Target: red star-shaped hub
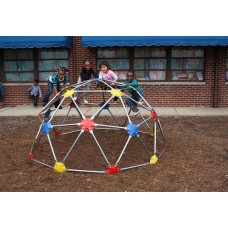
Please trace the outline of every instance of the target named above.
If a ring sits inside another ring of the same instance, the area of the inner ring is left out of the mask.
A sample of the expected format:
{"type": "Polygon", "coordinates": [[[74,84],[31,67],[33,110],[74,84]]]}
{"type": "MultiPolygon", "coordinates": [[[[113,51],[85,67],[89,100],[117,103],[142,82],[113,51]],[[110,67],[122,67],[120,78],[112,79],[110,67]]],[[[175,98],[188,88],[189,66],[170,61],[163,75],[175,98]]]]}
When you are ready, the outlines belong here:
{"type": "Polygon", "coordinates": [[[89,118],[85,118],[85,120],[84,118],[80,124],[81,128],[85,131],[89,131],[93,129],[94,127],[94,123],[93,119],[89,118]]]}

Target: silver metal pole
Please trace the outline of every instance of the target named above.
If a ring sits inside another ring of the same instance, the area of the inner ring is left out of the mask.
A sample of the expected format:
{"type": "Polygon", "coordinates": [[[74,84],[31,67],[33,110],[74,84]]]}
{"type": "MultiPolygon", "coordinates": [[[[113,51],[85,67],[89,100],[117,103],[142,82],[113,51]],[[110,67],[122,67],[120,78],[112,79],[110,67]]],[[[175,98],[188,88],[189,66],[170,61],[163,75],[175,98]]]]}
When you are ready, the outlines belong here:
{"type": "Polygon", "coordinates": [[[57,162],[57,158],[56,158],[54,150],[50,139],[49,132],[47,135],[48,139],[51,149],[53,156],[55,161],[57,162]]]}
{"type": "Polygon", "coordinates": [[[76,109],[83,120],[84,119],[86,118],[82,112],[81,111],[79,107],[75,101],[72,96],[70,96],[72,100],[75,105],[76,109]]]}
{"type": "Polygon", "coordinates": [[[85,92],[92,93],[110,93],[110,90],[80,90],[76,92],[79,93],[87,93],[85,92]]]}
{"type": "Polygon", "coordinates": [[[156,121],[154,121],[154,153],[155,155],[157,151],[156,150],[156,144],[157,140],[156,139],[157,135],[156,130],[156,121]]]}
{"type": "Polygon", "coordinates": [[[150,163],[148,162],[146,163],[137,165],[123,168],[121,168],[121,172],[122,171],[135,168],[148,165],[150,163]]]}
{"type": "Polygon", "coordinates": [[[127,111],[124,103],[122,97],[120,97],[120,99],[126,114],[128,119],[129,123],[131,123],[131,120],[127,111]]]}
{"type": "Polygon", "coordinates": [[[143,119],[145,120],[137,125],[138,127],[147,121],[152,118],[151,116],[146,119],[143,119]]]}
{"type": "Polygon", "coordinates": [[[84,131],[85,130],[81,130],[81,131],[74,142],[66,155],[63,160],[64,163],[66,159],[72,150],[76,143],[79,139],[81,135],[84,131]]]}
{"type": "Polygon", "coordinates": [[[98,124],[96,122],[94,126],[99,126],[111,128],[123,129],[126,130],[127,128],[126,127],[114,126],[110,125],[98,124]]]}
{"type": "Polygon", "coordinates": [[[33,160],[33,161],[48,167],[52,169],[53,169],[53,167],[47,164],[34,159],[33,160]]]}
{"type": "Polygon", "coordinates": [[[160,129],[161,134],[164,142],[165,144],[165,140],[162,128],[160,122],[159,118],[158,120],[158,125],[160,129]]]}
{"type": "Polygon", "coordinates": [[[113,95],[108,99],[107,103],[106,101],[104,105],[103,103],[103,106],[90,118],[93,119],[94,119],[99,112],[102,111],[105,106],[106,105],[107,105],[110,100],[115,96],[113,95]]]}
{"type": "Polygon", "coordinates": [[[35,139],[37,138],[40,132],[43,125],[42,123],[39,128],[38,132],[35,139]]]}
{"type": "Polygon", "coordinates": [[[42,133],[34,140],[31,150],[32,154],[35,150],[43,134],[42,133]],[[35,142],[36,140],[36,144],[35,142]]]}
{"type": "Polygon", "coordinates": [[[80,123],[76,123],[74,124],[66,124],[54,125],[51,126],[55,127],[59,127],[72,126],[80,126],[80,123]]]}
{"type": "Polygon", "coordinates": [[[107,128],[97,128],[97,127],[94,129],[92,130],[115,130],[116,131],[120,129],[107,128]]]}
{"type": "Polygon", "coordinates": [[[123,96],[128,98],[139,105],[140,106],[148,111],[150,111],[150,109],[141,104],[137,103],[139,102],[135,100],[129,96],[127,94],[123,93],[123,96]]]}
{"type": "Polygon", "coordinates": [[[106,173],[106,171],[101,171],[89,170],[85,170],[71,169],[67,169],[67,171],[76,172],[81,172],[94,173],[106,173]]]}
{"type": "Polygon", "coordinates": [[[120,160],[123,155],[123,153],[124,153],[127,146],[129,142],[132,137],[133,136],[129,135],[128,139],[119,157],[115,164],[118,164],[120,160]]]}
{"type": "Polygon", "coordinates": [[[114,116],[108,108],[108,111],[111,115],[117,124],[120,125],[120,124],[114,116]]]}
{"type": "Polygon", "coordinates": [[[49,121],[51,121],[57,112],[59,108],[65,99],[66,98],[63,98],[58,106],[51,117],[49,121]]]}
{"type": "MultiPolygon", "coordinates": [[[[65,121],[69,114],[71,110],[71,106],[68,111],[66,116],[64,118],[62,123],[63,125],[65,121]]],[[[61,129],[61,127],[59,127],[58,131],[62,130],[61,129]]]]}
{"type": "MultiPolygon", "coordinates": [[[[141,112],[140,114],[141,116],[149,130],[152,131],[150,127],[147,123],[147,119],[145,122],[145,118],[141,115],[141,112]]],[[[151,117],[150,116],[150,118],[151,118],[151,117]]]]}
{"type": "Polygon", "coordinates": [[[148,149],[146,145],[143,141],[139,135],[137,135],[144,147],[149,155],[150,157],[151,155],[151,153],[148,149]]]}
{"type": "Polygon", "coordinates": [[[76,130],[74,131],[73,131],[61,133],[61,135],[65,135],[79,132],[82,130],[76,130]]]}
{"type": "Polygon", "coordinates": [[[164,148],[159,155],[158,158],[159,159],[165,151],[167,149],[165,148],[164,148]]]}
{"type": "Polygon", "coordinates": [[[60,95],[60,92],[59,92],[50,100],[52,101],[49,101],[47,105],[41,110],[41,112],[45,111],[47,108],[48,107],[49,107],[52,102],[56,97],[60,95]]]}
{"type": "Polygon", "coordinates": [[[110,165],[110,164],[102,149],[95,136],[92,130],[90,130],[90,132],[92,135],[100,150],[102,154],[108,165],[110,165]]]}

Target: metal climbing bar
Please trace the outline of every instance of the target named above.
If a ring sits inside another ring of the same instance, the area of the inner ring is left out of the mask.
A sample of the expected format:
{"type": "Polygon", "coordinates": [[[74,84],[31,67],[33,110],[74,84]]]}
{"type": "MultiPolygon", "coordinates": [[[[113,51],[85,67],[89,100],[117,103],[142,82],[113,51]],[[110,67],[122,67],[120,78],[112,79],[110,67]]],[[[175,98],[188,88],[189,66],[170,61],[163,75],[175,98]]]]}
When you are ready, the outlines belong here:
{"type": "Polygon", "coordinates": [[[62,90],[52,98],[52,99],[42,110],[37,116],[41,123],[29,153],[30,160],[59,172],[70,172],[118,174],[119,172],[144,166],[150,165],[155,165],[167,148],[163,130],[157,114],[151,106],[141,94],[136,89],[132,87],[142,100],[143,103],[136,101],[126,93],[118,88],[118,86],[124,86],[124,83],[105,80],[91,79],[78,84],[72,85],[62,90]],[[98,98],[97,106],[103,98],[103,101],[93,113],[83,111],[81,104],[77,103],[74,96],[77,93],[85,93],[94,94],[93,99],[98,98]],[[69,159],[77,159],[82,148],[85,158],[89,149],[88,156],[93,156],[93,159],[85,160],[85,168],[70,167],[74,162],[69,159]],[[138,162],[132,161],[128,158],[128,167],[121,167],[119,163],[124,164],[125,153],[127,153],[130,146],[136,149],[138,162]],[[145,111],[140,113],[140,119],[131,114],[131,108],[128,110],[126,99],[132,100],[139,110],[145,111]],[[116,151],[112,151],[112,154],[108,156],[110,149],[105,149],[101,140],[109,141],[112,135],[114,135],[116,151]],[[104,164],[97,170],[88,167],[95,165],[88,162],[96,162],[96,156],[101,154],[107,166],[104,170],[104,164]],[[116,116],[109,108],[114,102],[124,110],[123,116],[116,116]],[[56,116],[60,109],[65,109],[69,108],[62,119],[56,116]],[[108,117],[98,118],[104,109],[108,110],[108,117]],[[81,140],[82,136],[87,137],[86,132],[92,135],[89,141],[81,140]],[[50,109],[58,99],[60,101],[54,111],[50,109]],[[50,145],[50,150],[44,149],[46,143],[50,145]],[[145,162],[145,153],[149,156],[148,162],[145,162]],[[51,153],[50,159],[46,159],[47,153],[51,153]],[[70,113],[74,107],[77,113],[70,113]],[[63,158],[62,162],[57,162],[59,157],[63,158]],[[67,103],[70,99],[70,103],[62,106],[63,102],[67,103]],[[132,137],[137,137],[137,140],[131,140],[132,137]],[[76,151],[75,156],[69,156],[76,151]],[[39,151],[33,155],[34,150],[39,151]],[[113,160],[114,165],[108,160],[113,160]],[[137,147],[134,147],[134,143],[137,143],[137,147]],[[119,125],[121,124],[124,120],[124,125],[119,125]],[[70,115],[75,118],[69,118],[70,115]],[[45,139],[45,144],[42,143],[45,139]],[[143,152],[143,157],[140,156],[143,152]]]}

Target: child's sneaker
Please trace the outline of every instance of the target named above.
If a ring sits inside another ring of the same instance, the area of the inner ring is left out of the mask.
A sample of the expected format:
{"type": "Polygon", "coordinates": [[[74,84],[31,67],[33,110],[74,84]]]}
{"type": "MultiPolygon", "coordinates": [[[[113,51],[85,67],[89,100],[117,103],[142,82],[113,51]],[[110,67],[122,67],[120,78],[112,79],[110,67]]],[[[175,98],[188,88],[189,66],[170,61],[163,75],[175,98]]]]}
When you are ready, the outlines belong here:
{"type": "Polygon", "coordinates": [[[138,104],[142,105],[143,104],[143,100],[140,98],[138,102],[138,104]]]}
{"type": "Polygon", "coordinates": [[[88,100],[84,99],[84,103],[87,104],[88,104],[88,100]]]}

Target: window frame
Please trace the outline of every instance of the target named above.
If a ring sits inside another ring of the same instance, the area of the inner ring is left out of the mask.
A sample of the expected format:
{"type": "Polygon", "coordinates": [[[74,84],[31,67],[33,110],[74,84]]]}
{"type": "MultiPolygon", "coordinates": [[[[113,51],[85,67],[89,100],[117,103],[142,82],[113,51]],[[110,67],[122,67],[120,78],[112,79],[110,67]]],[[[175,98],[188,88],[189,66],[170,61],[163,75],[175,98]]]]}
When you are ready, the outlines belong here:
{"type": "MultiPolygon", "coordinates": [[[[39,74],[43,72],[51,73],[52,71],[43,70],[39,70],[39,61],[43,61],[54,60],[58,61],[61,60],[66,60],[68,61],[68,69],[69,67],[69,62],[70,64],[69,57],[69,49],[65,48],[40,48],[35,50],[37,50],[36,58],[37,56],[36,61],[37,59],[37,77],[40,81],[41,82],[46,82],[46,80],[40,80],[40,76],[39,74]],[[49,49],[50,50],[67,50],[68,54],[67,53],[68,57],[67,59],[66,58],[50,59],[52,58],[43,59],[39,58],[39,50],[41,50],[41,49],[45,50],[49,49]]],[[[58,69],[54,70],[53,68],[53,72],[56,72],[57,70],[58,69]]]]}
{"type": "MultiPolygon", "coordinates": [[[[166,79],[164,80],[138,80],[141,82],[174,82],[178,83],[185,82],[204,82],[205,80],[205,72],[206,54],[205,47],[203,46],[189,46],[192,48],[202,48],[204,56],[202,57],[172,57],[172,48],[174,48],[177,46],[168,46],[164,47],[167,55],[164,57],[143,57],[145,58],[139,57],[134,57],[134,48],[136,47],[127,47],[129,51],[129,67],[129,71],[132,71],[135,75],[136,70],[134,70],[134,59],[166,59],[166,69],[154,69],[151,71],[157,71],[155,70],[162,71],[166,71],[166,79]],[[203,65],[203,69],[188,69],[180,70],[182,69],[174,70],[176,69],[171,69],[171,60],[173,59],[203,59],[204,61],[203,65]],[[189,79],[173,80],[172,77],[172,71],[184,71],[182,72],[191,71],[199,71],[203,73],[203,78],[202,80],[196,79],[189,79]]],[[[117,58],[98,58],[98,49],[102,47],[97,47],[96,54],[96,58],[97,62],[96,67],[99,73],[98,63],[98,59],[107,59],[107,61],[110,59],[119,59],[117,58]]],[[[122,47],[104,47],[107,49],[111,49],[116,48],[114,49],[120,48],[124,48],[122,47]]],[[[128,71],[128,70],[116,70],[118,71],[128,71]]],[[[116,71],[115,68],[111,70],[116,71]]],[[[148,46],[151,47],[157,47],[155,46],[148,46]]],[[[138,71],[142,71],[144,70],[138,70],[138,71]]],[[[145,69],[144,71],[147,70],[149,69],[145,69]]],[[[120,59],[124,59],[126,58],[122,58],[120,59]]],[[[125,80],[121,80],[119,81],[123,81],[125,80]]]]}
{"type": "MultiPolygon", "coordinates": [[[[146,47],[142,47],[145,48],[150,48],[163,47],[165,50],[165,56],[163,57],[135,57],[135,47],[133,49],[133,65],[132,70],[133,68],[133,73],[136,74],[136,72],[141,71],[164,71],[166,72],[165,76],[165,80],[138,80],[142,82],[143,82],[147,81],[145,82],[163,82],[167,81],[167,61],[168,63],[167,58],[167,48],[162,46],[150,46],[146,47]],[[153,59],[165,59],[166,61],[166,68],[162,69],[158,68],[154,69],[146,69],[144,65],[144,69],[134,69],[134,60],[138,60],[136,59],[141,59],[146,60],[151,59],[155,60],[153,59]]],[[[136,48],[140,48],[141,47],[136,47],[136,48]]]]}
{"type": "MultiPolygon", "coordinates": [[[[46,71],[39,71],[39,67],[38,65],[40,60],[43,60],[41,59],[39,59],[39,50],[42,49],[61,50],[59,49],[66,50],[68,53],[68,57],[67,59],[63,58],[59,59],[55,59],[56,60],[67,60],[68,62],[68,68],[70,64],[70,60],[69,57],[70,56],[69,52],[69,48],[59,47],[61,48],[32,48],[32,54],[33,58],[31,59],[13,59],[7,60],[9,59],[4,59],[4,51],[7,49],[0,49],[0,78],[3,83],[29,83],[33,82],[34,79],[39,79],[41,83],[47,81],[41,80],[39,78],[39,73],[42,72],[48,72],[46,71]],[[34,68],[33,71],[20,71],[21,73],[26,72],[33,73],[33,79],[32,81],[28,80],[22,81],[10,81],[6,80],[5,72],[6,73],[18,73],[18,71],[5,71],[4,68],[4,62],[7,61],[29,61],[33,61],[34,68]]],[[[31,48],[29,48],[19,48],[15,50],[27,50],[31,48]]],[[[54,59],[43,59],[45,60],[54,60],[54,59]]],[[[9,49],[8,49],[6,50],[11,50],[9,49]]]]}
{"type": "MultiPolygon", "coordinates": [[[[191,81],[192,82],[200,82],[205,81],[205,47],[203,46],[196,46],[198,47],[191,46],[191,48],[202,48],[203,50],[203,55],[204,53],[203,57],[172,57],[172,48],[176,46],[172,46],[170,50],[171,51],[170,54],[170,61],[169,59],[170,65],[170,81],[175,82],[179,82],[179,81],[183,82],[183,81],[187,82],[191,81]],[[193,69],[186,69],[182,70],[178,69],[172,69],[171,63],[172,61],[172,59],[202,59],[204,61],[203,65],[203,69],[199,69],[195,68],[193,69]],[[201,71],[203,74],[203,79],[201,80],[197,79],[199,80],[190,79],[174,80],[172,78],[172,71],[181,71],[186,73],[188,71],[201,71]]],[[[184,46],[183,48],[185,48],[184,46]]]]}

